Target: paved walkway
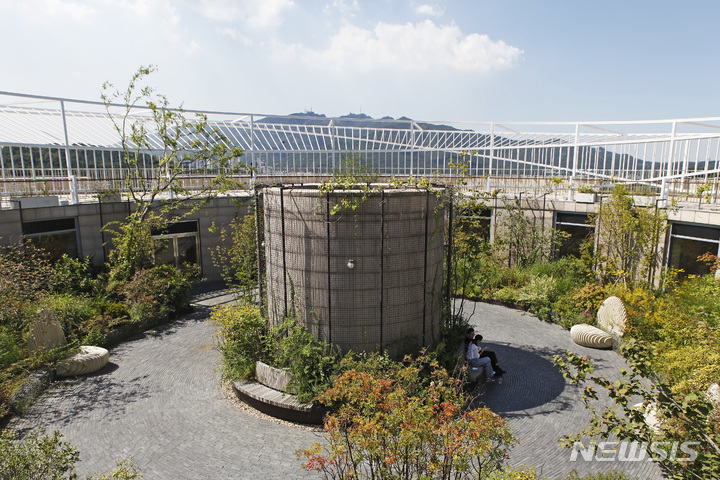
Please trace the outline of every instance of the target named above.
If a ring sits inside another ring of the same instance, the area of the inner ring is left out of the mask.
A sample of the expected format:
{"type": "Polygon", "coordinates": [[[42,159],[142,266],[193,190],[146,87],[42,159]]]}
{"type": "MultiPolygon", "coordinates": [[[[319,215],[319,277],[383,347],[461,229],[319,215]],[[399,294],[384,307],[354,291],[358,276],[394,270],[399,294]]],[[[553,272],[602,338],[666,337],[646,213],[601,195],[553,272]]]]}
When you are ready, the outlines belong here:
{"type": "MultiPolygon", "coordinates": [[[[139,336],[112,349],[110,364],[96,375],[63,381],[42,395],[24,416],[13,419],[10,426],[22,431],[38,427],[51,431],[57,429],[81,451],[79,473],[107,472],[113,468],[115,459],[131,455],[147,479],[172,479],[317,478],[301,470],[293,452],[323,439],[321,433],[285,426],[260,419],[239,410],[225,399],[219,386],[218,357],[212,346],[215,327],[207,320],[209,306],[225,299],[208,295],[201,302],[197,312],[158,331],[139,336]]],[[[547,356],[568,348],[596,359],[601,371],[618,369],[622,359],[612,352],[592,351],[574,345],[562,328],[542,322],[525,313],[485,304],[468,304],[477,307],[470,321],[497,353],[507,373],[503,385],[490,384],[481,400],[508,420],[520,444],[511,451],[510,464],[536,467],[539,474],[555,479],[575,468],[582,473],[615,469],[650,478],[660,478],[657,470],[647,463],[592,462],[570,462],[570,452],[558,448],[555,440],[564,434],[576,432],[588,418],[579,402],[579,393],[552,368],[547,356]]]]}
{"type": "Polygon", "coordinates": [[[499,363],[508,373],[504,375],[502,384],[494,383],[487,384],[480,401],[507,420],[519,443],[511,450],[509,463],[513,465],[534,467],[539,475],[555,479],[564,476],[574,468],[581,475],[615,470],[644,479],[663,479],[657,466],[650,462],[586,461],[579,455],[573,463],[570,450],[561,448],[557,442],[563,435],[576,433],[588,425],[589,417],[581,400],[582,390],[567,383],[548,357],[569,350],[592,359],[595,366],[595,373],[619,379],[619,369],[626,366],[622,356],[612,351],[591,349],[576,345],[571,339],[568,331],[559,326],[542,321],[528,313],[499,306],[465,301],[464,312],[470,315],[470,322],[484,338],[483,345],[497,354],[499,363]]]}

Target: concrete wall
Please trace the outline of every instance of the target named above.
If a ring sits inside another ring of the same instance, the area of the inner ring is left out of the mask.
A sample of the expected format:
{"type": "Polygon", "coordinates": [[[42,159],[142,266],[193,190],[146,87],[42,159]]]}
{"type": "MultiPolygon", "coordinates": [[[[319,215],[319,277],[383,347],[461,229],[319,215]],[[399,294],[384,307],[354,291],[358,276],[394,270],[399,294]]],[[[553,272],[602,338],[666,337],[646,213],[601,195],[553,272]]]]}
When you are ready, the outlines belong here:
{"type": "MultiPolygon", "coordinates": [[[[112,235],[101,233],[102,226],[115,221],[124,221],[133,205],[126,201],[105,201],[101,203],[95,201],[86,203],[28,208],[22,208],[16,203],[15,208],[0,210],[0,244],[6,245],[19,241],[22,236],[22,222],[31,222],[64,218],[75,218],[77,227],[79,252],[82,259],[89,257],[95,265],[102,265],[111,248],[110,239],[112,235]]],[[[199,246],[203,277],[209,280],[220,280],[219,270],[212,263],[211,251],[220,244],[219,234],[210,232],[210,228],[213,223],[217,226],[227,225],[235,216],[243,216],[252,211],[252,200],[249,193],[232,197],[219,197],[214,199],[206,206],[182,220],[197,220],[200,239],[199,246]]]]}

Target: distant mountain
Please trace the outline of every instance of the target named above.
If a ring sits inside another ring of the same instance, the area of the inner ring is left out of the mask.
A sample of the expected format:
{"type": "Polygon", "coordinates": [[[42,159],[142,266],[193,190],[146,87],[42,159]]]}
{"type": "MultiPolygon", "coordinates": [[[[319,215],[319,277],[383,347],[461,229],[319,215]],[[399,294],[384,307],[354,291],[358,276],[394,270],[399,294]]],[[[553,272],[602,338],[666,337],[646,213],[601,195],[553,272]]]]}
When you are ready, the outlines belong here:
{"type": "MultiPolygon", "coordinates": [[[[404,116],[397,119],[387,116],[377,119],[362,113],[358,114],[351,113],[335,118],[335,126],[379,128],[404,129],[408,128],[408,123],[413,120],[404,116]]],[[[330,117],[310,111],[302,113],[293,113],[285,117],[279,117],[273,116],[260,119],[256,123],[268,123],[298,125],[304,125],[327,126],[330,120],[330,117]]],[[[416,122],[419,127],[424,130],[457,131],[458,129],[448,125],[416,122]]]]}

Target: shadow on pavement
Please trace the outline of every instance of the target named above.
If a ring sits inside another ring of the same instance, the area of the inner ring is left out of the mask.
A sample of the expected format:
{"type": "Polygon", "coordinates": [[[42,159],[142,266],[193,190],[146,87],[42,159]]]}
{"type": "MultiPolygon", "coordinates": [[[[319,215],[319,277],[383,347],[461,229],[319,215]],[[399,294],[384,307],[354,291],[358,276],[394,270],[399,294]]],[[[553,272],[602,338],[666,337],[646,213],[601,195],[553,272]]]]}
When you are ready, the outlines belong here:
{"type": "MultiPolygon", "coordinates": [[[[475,402],[476,406],[484,405],[504,417],[513,416],[508,414],[519,413],[531,409],[551,404],[554,412],[570,407],[566,402],[559,399],[566,386],[566,381],[560,372],[547,357],[563,351],[544,350],[530,351],[505,345],[489,343],[482,343],[490,351],[494,351],[498,358],[499,365],[507,372],[502,378],[502,383],[497,382],[486,384],[483,393],[475,402]]],[[[532,412],[536,414],[543,412],[532,412]]]]}

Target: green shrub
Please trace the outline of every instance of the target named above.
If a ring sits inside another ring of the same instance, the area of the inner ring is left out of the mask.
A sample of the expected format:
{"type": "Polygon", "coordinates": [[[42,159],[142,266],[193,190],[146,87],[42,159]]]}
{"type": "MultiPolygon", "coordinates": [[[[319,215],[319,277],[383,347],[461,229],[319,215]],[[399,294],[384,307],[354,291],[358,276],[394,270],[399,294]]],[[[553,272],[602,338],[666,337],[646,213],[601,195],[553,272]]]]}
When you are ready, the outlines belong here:
{"type": "MultiPolygon", "coordinates": [[[[10,430],[1,430],[0,435],[0,479],[43,480],[78,479],[74,466],[80,458],[80,452],[71,443],[62,441],[62,436],[59,431],[55,431],[52,436],[46,436],[42,430],[33,430],[19,442],[14,431],[10,430]]],[[[88,480],[130,480],[142,478],[142,474],[133,464],[131,459],[116,461],[117,468],[113,472],[97,477],[89,477],[88,480]]]]}
{"type": "Polygon", "coordinates": [[[54,312],[60,322],[67,337],[79,338],[83,334],[84,326],[100,312],[98,303],[92,298],[67,294],[50,294],[39,299],[36,305],[38,309],[45,308],[54,312]]]}
{"type": "Polygon", "coordinates": [[[491,299],[492,298],[505,302],[509,304],[515,304],[519,303],[519,289],[515,286],[504,286],[493,292],[491,299]]]}
{"type": "Polygon", "coordinates": [[[52,436],[44,436],[42,431],[33,431],[21,442],[16,442],[16,434],[10,430],[1,430],[0,435],[0,478],[9,479],[53,479],[77,478],[73,471],[75,464],[79,459],[79,451],[69,443],[61,441],[61,434],[56,430],[52,436]]]}
{"type": "Polygon", "coordinates": [[[532,312],[542,318],[549,318],[550,307],[557,296],[557,282],[553,276],[541,276],[532,278],[529,282],[518,290],[517,297],[518,302],[523,305],[529,307],[532,312]]]}
{"type": "Polygon", "coordinates": [[[511,267],[504,267],[501,271],[502,276],[501,281],[501,285],[509,287],[518,288],[523,286],[529,282],[532,276],[528,268],[524,268],[520,266],[515,266],[511,267]]]}
{"type": "Polygon", "coordinates": [[[129,318],[129,313],[125,304],[118,302],[107,301],[102,303],[101,307],[103,314],[111,318],[116,319],[124,319],[129,318]]]}
{"type": "Polygon", "coordinates": [[[48,279],[48,288],[51,292],[69,294],[91,294],[96,287],[96,283],[93,277],[93,270],[89,256],[82,260],[71,258],[65,254],[53,264],[48,279]]]}
{"type": "Polygon", "coordinates": [[[267,321],[263,316],[259,308],[253,305],[243,304],[239,305],[227,305],[219,307],[212,312],[211,318],[217,326],[217,346],[221,354],[224,367],[224,376],[231,380],[239,380],[253,378],[255,370],[255,361],[266,361],[265,338],[268,330],[267,321]]]}
{"type": "Polygon", "coordinates": [[[326,343],[318,340],[293,318],[288,318],[279,326],[269,328],[267,319],[262,315],[260,309],[253,305],[242,304],[230,306],[223,306],[215,310],[211,316],[218,328],[217,339],[224,366],[224,377],[231,379],[246,379],[254,376],[255,361],[262,361],[274,367],[284,369],[293,375],[288,387],[294,388],[300,401],[311,402],[330,385],[334,377],[339,356],[337,350],[326,343]]]}
{"type": "Polygon", "coordinates": [[[19,244],[15,243],[5,247],[0,247],[0,297],[8,299],[14,299],[27,301],[32,300],[47,289],[48,279],[52,271],[48,256],[43,250],[36,248],[28,241],[19,244]]]}
{"type": "Polygon", "coordinates": [[[4,327],[0,327],[0,366],[4,367],[16,362],[24,357],[25,353],[25,349],[22,347],[23,343],[21,338],[16,331],[4,327]]]}
{"type": "Polygon", "coordinates": [[[173,265],[158,265],[151,268],[138,270],[129,282],[124,285],[123,292],[128,310],[132,321],[138,323],[147,321],[151,322],[166,321],[170,316],[188,309],[190,302],[190,289],[197,272],[176,269],[173,265]]]}
{"type": "Polygon", "coordinates": [[[595,324],[597,311],[602,303],[609,294],[608,288],[592,283],[585,283],[587,284],[577,285],[559,296],[552,307],[555,314],[554,321],[565,328],[569,328],[576,324],[582,323],[595,324]]]}
{"type": "Polygon", "coordinates": [[[336,371],[339,354],[337,348],[317,339],[294,319],[290,318],[277,327],[270,330],[270,338],[275,340],[274,345],[268,345],[273,357],[274,366],[286,369],[293,375],[288,385],[297,391],[298,399],[302,402],[310,402],[314,400],[332,384],[336,371]]]}
{"type": "Polygon", "coordinates": [[[98,346],[103,347],[107,346],[107,337],[106,332],[99,329],[92,329],[83,337],[81,342],[83,345],[98,346]]]}

